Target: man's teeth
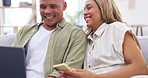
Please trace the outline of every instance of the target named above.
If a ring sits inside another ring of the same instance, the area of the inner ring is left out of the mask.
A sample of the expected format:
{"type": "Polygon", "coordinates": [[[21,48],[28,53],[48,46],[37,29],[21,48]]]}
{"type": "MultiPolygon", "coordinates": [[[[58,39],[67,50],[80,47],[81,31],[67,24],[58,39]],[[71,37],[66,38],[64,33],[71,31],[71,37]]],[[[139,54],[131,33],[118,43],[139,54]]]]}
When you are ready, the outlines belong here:
{"type": "Polygon", "coordinates": [[[47,18],[53,18],[55,16],[44,16],[47,18]]]}

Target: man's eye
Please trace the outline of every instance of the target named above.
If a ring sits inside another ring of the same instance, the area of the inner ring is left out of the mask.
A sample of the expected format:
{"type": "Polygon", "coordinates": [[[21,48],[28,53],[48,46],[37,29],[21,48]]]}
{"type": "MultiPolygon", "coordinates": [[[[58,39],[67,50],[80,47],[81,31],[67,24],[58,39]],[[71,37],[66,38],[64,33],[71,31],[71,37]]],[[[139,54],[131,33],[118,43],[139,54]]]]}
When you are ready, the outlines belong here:
{"type": "Polygon", "coordinates": [[[46,9],[46,6],[40,6],[41,9],[46,9]]]}
{"type": "Polygon", "coordinates": [[[52,4],[51,8],[54,9],[58,7],[59,6],[53,5],[52,4]]]}

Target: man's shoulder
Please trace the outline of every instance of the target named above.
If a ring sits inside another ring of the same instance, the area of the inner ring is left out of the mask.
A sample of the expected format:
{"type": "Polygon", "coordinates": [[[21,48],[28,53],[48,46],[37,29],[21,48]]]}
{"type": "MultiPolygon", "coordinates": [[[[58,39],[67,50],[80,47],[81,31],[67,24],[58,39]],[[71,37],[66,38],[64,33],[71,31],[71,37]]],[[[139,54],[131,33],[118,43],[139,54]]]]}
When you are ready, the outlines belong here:
{"type": "Polygon", "coordinates": [[[23,27],[29,29],[31,28],[38,27],[39,23],[35,23],[37,24],[28,24],[23,27]]]}
{"type": "Polygon", "coordinates": [[[31,32],[35,32],[33,31],[37,30],[38,26],[38,24],[29,24],[24,26],[19,30],[18,34],[25,34],[31,32]]]}
{"type": "Polygon", "coordinates": [[[73,25],[69,23],[70,24],[68,24],[64,27],[60,33],[61,33],[61,35],[69,36],[73,37],[78,36],[82,36],[86,35],[83,29],[75,25],[73,25]]]}
{"type": "Polygon", "coordinates": [[[65,31],[70,34],[70,33],[73,34],[71,33],[75,34],[73,33],[77,34],[82,33],[80,34],[85,34],[84,30],[83,30],[79,27],[78,27],[75,25],[70,25],[72,26],[65,27],[64,30],[65,31]]]}
{"type": "Polygon", "coordinates": [[[76,25],[70,24],[72,23],[67,22],[66,26],[64,28],[69,30],[74,31],[72,30],[82,31],[82,29],[76,25]]]}
{"type": "Polygon", "coordinates": [[[35,24],[28,24],[22,27],[20,31],[27,32],[38,29],[38,25],[40,24],[37,23],[35,24]]]}

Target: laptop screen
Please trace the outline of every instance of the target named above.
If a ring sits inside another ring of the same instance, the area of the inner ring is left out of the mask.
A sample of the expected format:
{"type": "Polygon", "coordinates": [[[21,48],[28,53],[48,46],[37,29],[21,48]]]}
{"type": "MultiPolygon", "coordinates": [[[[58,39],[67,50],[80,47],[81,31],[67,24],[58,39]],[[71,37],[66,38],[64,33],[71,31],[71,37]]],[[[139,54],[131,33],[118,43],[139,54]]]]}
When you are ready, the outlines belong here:
{"type": "Polygon", "coordinates": [[[0,78],[26,78],[26,74],[25,61],[25,53],[24,48],[18,47],[12,47],[4,46],[0,46],[0,78]]]}

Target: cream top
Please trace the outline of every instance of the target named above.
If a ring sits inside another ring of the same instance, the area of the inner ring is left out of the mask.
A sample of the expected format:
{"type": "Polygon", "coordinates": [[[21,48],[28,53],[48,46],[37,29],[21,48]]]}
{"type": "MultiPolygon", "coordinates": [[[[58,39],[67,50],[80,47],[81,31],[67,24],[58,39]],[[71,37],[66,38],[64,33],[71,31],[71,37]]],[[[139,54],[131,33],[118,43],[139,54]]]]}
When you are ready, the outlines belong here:
{"type": "Polygon", "coordinates": [[[124,36],[127,31],[130,30],[125,24],[119,22],[115,22],[110,24],[104,23],[98,28],[94,34],[92,33],[91,32],[89,36],[88,34],[88,37],[89,41],[86,55],[85,59],[84,68],[89,70],[93,72],[98,74],[100,73],[104,73],[116,70],[126,65],[126,61],[125,63],[124,59],[122,46],[124,41],[124,36]]]}

